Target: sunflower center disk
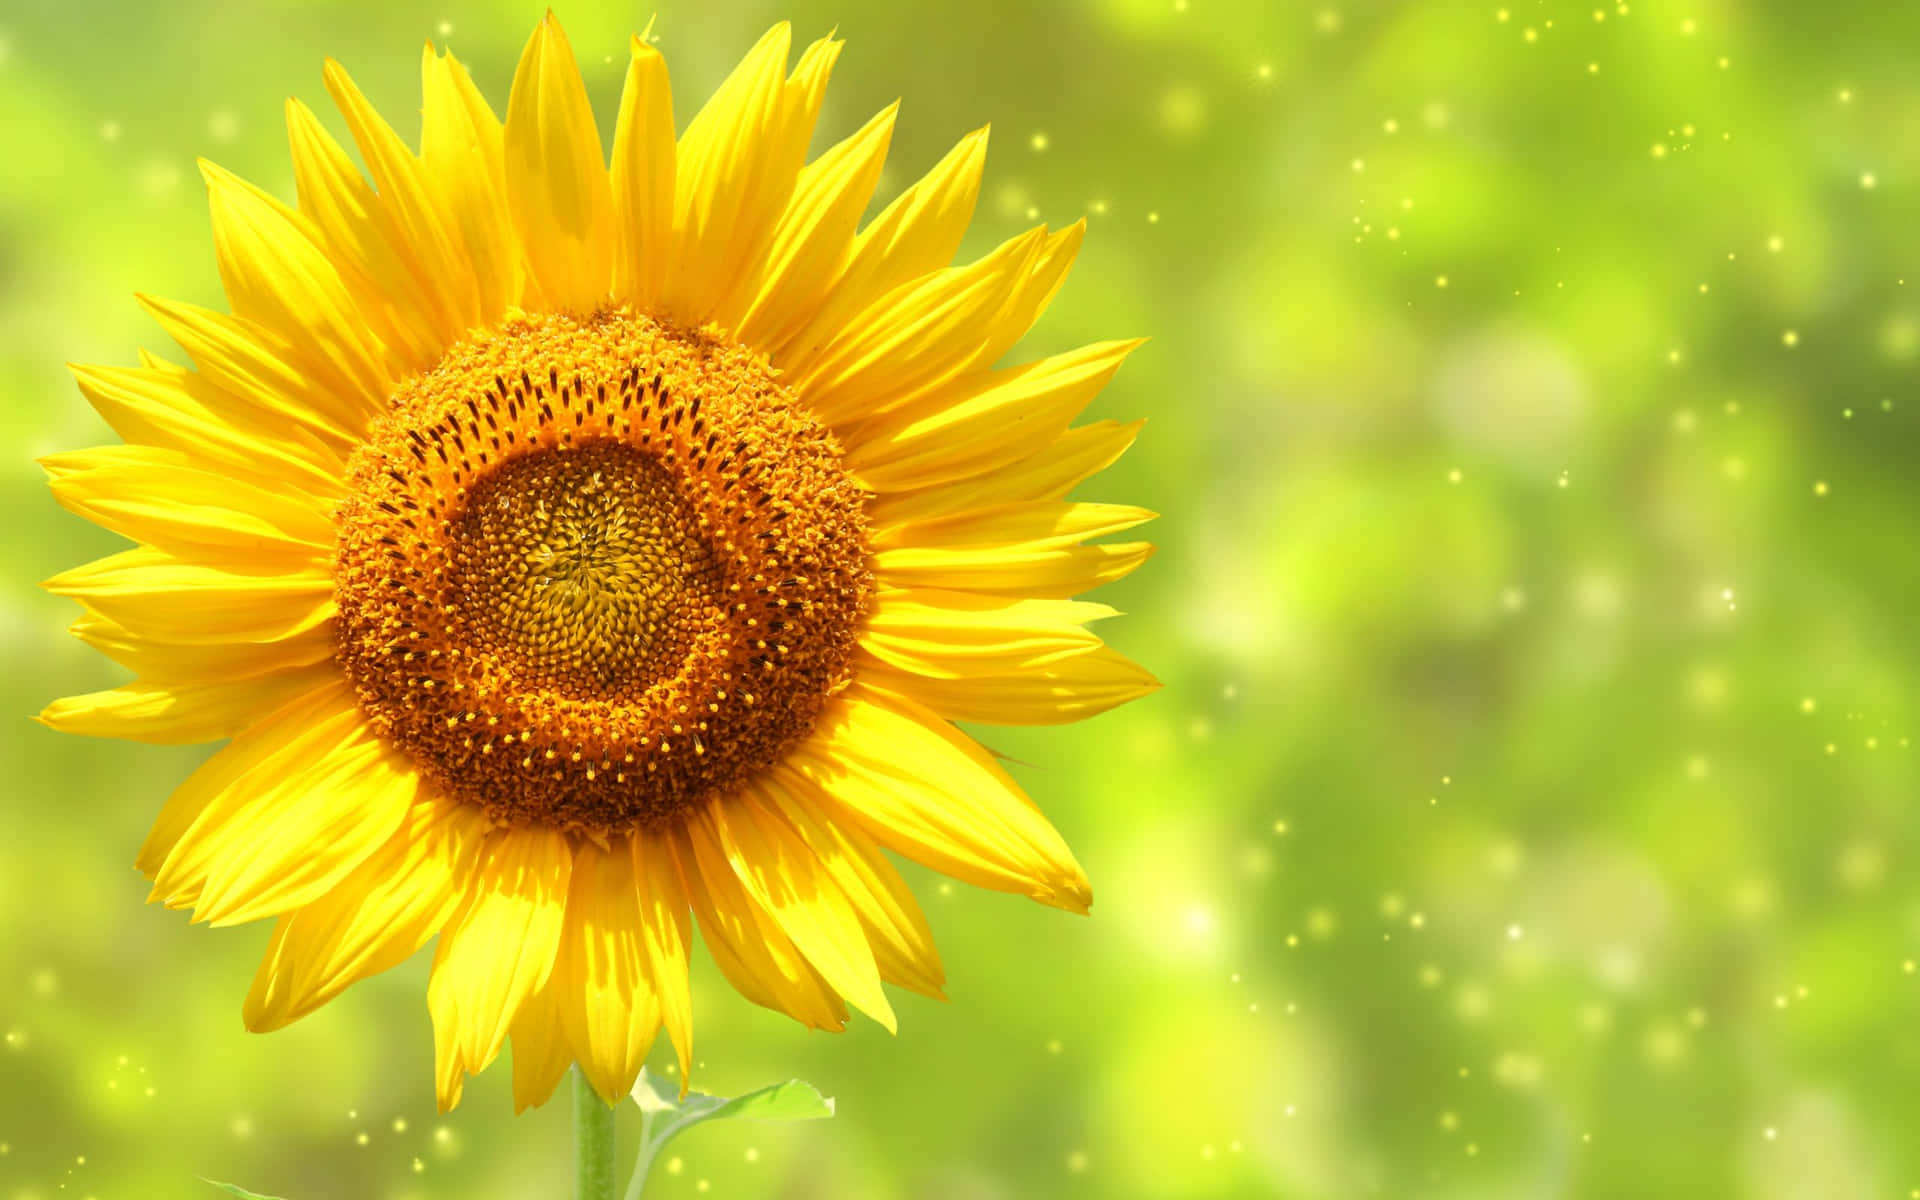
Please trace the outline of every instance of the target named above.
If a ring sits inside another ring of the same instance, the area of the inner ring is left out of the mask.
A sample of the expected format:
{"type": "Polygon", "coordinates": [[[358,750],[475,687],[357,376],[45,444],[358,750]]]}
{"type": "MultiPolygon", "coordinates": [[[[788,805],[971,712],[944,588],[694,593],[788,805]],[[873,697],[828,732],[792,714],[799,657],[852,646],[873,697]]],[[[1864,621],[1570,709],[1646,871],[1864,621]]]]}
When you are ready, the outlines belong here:
{"type": "Polygon", "coordinates": [[[839,447],[754,354],[618,309],[594,315],[523,318],[470,338],[401,390],[348,466],[352,493],[340,512],[336,569],[338,656],[372,724],[448,791],[505,821],[603,834],[654,824],[770,764],[810,730],[826,698],[844,685],[870,590],[863,495],[842,470],[839,447]]]}
{"type": "Polygon", "coordinates": [[[683,660],[701,625],[725,618],[715,602],[725,585],[688,507],[682,502],[667,471],[639,450],[614,440],[570,450],[536,450],[493,469],[474,484],[452,532],[453,600],[460,612],[471,649],[494,655],[523,683],[575,698],[618,697],[637,700],[651,683],[683,660]]]}

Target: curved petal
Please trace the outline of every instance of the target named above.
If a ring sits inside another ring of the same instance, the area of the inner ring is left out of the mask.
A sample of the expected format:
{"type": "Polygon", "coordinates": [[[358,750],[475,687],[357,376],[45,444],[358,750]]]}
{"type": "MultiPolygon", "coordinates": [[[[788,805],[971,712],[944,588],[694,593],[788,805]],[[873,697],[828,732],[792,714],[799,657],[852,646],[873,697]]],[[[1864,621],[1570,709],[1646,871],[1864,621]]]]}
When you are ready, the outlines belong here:
{"type": "Polygon", "coordinates": [[[678,143],[673,226],[673,250],[663,290],[663,307],[681,322],[696,326],[712,318],[761,250],[792,193],[838,43],[826,38],[806,51],[791,80],[785,77],[792,30],[782,21],[765,33],[691,121],[678,143]]]}
{"type": "Polygon", "coordinates": [[[1099,637],[1084,627],[1087,623],[1117,614],[1102,604],[1056,599],[1011,599],[935,589],[880,592],[860,641],[866,652],[898,669],[934,678],[967,678],[976,676],[1013,674],[1098,647],[1099,637]]]}
{"type": "Polygon", "coordinates": [[[964,548],[1028,546],[1038,549],[1055,549],[1077,544],[1086,539],[1121,532],[1156,518],[1155,512],[1136,506],[1091,502],[1035,501],[994,505],[917,523],[890,527],[875,543],[883,551],[922,548],[960,549],[964,548]]]}
{"type": "Polygon", "coordinates": [[[280,641],[307,633],[335,615],[331,573],[314,563],[298,571],[284,570],[285,563],[274,563],[269,573],[249,574],[179,560],[158,550],[142,547],[109,556],[58,575],[44,584],[48,591],[82,600],[89,608],[138,636],[186,644],[280,641]]]}
{"type": "MultiPolygon", "coordinates": [[[[544,1104],[551,1098],[574,1058],[561,1024],[559,993],[550,981],[527,999],[514,1018],[509,1032],[513,1043],[512,1082],[516,1115],[544,1104]]],[[[463,1081],[455,1080],[450,1099],[442,1098],[442,1109],[449,1109],[458,1101],[463,1081]]]]}
{"type": "Polygon", "coordinates": [[[376,325],[380,337],[414,372],[429,366],[458,331],[451,328],[425,286],[391,211],[312,111],[297,99],[286,100],[285,112],[300,211],[311,221],[364,316],[376,325]]]}
{"type": "Polygon", "coordinates": [[[855,824],[832,819],[813,798],[813,789],[787,768],[777,766],[761,779],[761,797],[794,829],[818,859],[829,879],[845,894],[859,918],[883,979],[936,999],[944,999],[944,971],[925,917],[904,881],[869,836],[855,824]]]}
{"type": "Polygon", "coordinates": [[[414,768],[371,733],[348,688],[339,683],[314,693],[317,708],[265,756],[239,758],[248,765],[230,778],[218,755],[183,785],[187,806],[198,807],[156,870],[154,893],[170,907],[193,906],[195,920],[230,925],[284,912],[310,902],[332,888],[390,836],[413,801],[418,784],[414,768]]]}
{"type": "Polygon", "coordinates": [[[330,660],[262,673],[242,679],[212,682],[159,682],[143,679],[113,689],[62,698],[48,705],[37,717],[44,724],[61,732],[158,744],[191,744],[229,737],[297,697],[308,694],[339,679],[339,669],[330,660]]]}
{"type": "Polygon", "coordinates": [[[526,44],[512,86],[504,131],[509,208],[545,305],[590,312],[605,300],[609,291],[614,215],[605,157],[583,80],[570,46],[556,18],[549,12],[526,44]]]}
{"type": "Polygon", "coordinates": [[[849,432],[847,466],[869,490],[880,493],[939,485],[988,471],[1028,447],[1054,440],[1109,382],[1126,356],[1142,342],[1136,340],[1098,343],[1018,366],[975,374],[849,432]]]}
{"type": "Polygon", "coordinates": [[[911,521],[929,520],[988,505],[1023,500],[1061,499],[1075,486],[1114,463],[1133,443],[1145,421],[1125,423],[1102,421],[1068,430],[1042,449],[1017,460],[989,465],[986,473],[939,486],[879,496],[869,503],[868,515],[878,535],[885,536],[893,526],[911,521]]]}
{"type": "Polygon", "coordinates": [[[689,964],[691,938],[688,895],[666,839],[642,832],[632,838],[633,870],[639,897],[642,944],[647,973],[659,1003],[662,1022],[677,1052],[683,1080],[689,1077],[692,1067],[692,1027],[689,964]]]}
{"type": "Polygon", "coordinates": [[[611,1105],[629,1094],[660,1027],[661,1006],[648,978],[640,898],[632,848],[623,838],[606,850],[590,842],[582,843],[574,860],[564,933],[549,989],[555,998],[566,1041],[594,1089],[611,1105]]]}
{"type": "Polygon", "coordinates": [[[1014,673],[937,679],[900,670],[868,657],[858,668],[862,680],[873,687],[913,699],[946,720],[1001,725],[1054,725],[1086,719],[1157,690],[1161,685],[1152,674],[1112,648],[1101,645],[1014,673]]]}
{"type": "Polygon", "coordinates": [[[1017,343],[1038,320],[1064,281],[1084,241],[1087,221],[1083,218],[1067,228],[1048,234],[1030,270],[1021,280],[1015,293],[989,333],[976,359],[983,367],[995,363],[1017,343]]]}
{"type": "Polygon", "coordinates": [[[980,355],[1047,244],[1045,230],[1038,228],[1010,239],[972,264],[936,271],[896,289],[853,318],[805,369],[795,369],[790,384],[825,422],[837,428],[905,404],[972,369],[988,365],[980,355]]]}
{"type": "Polygon", "coordinates": [[[792,373],[804,372],[855,316],[903,284],[946,266],[956,253],[969,224],[977,200],[989,131],[984,127],[963,138],[923,178],[899,196],[857,236],[847,260],[809,320],[782,343],[766,347],[775,364],[792,373]]]}
{"type": "Polygon", "coordinates": [[[240,399],[271,421],[292,423],[289,434],[304,429],[327,442],[342,459],[358,442],[373,411],[370,395],[343,389],[304,359],[273,331],[246,319],[138,293],[136,299],[214,385],[240,399]]]}
{"type": "Polygon", "coordinates": [[[882,587],[954,589],[1018,597],[1064,598],[1077,595],[1130,573],[1152,555],[1153,545],[1142,542],[1082,545],[1083,540],[1129,529],[1153,518],[1151,511],[1132,506],[1056,501],[1040,501],[993,506],[926,521],[891,527],[880,539],[872,562],[876,578],[882,587]]]}
{"type": "Polygon", "coordinates": [[[630,60],[614,136],[611,169],[612,196],[616,220],[616,243],[613,265],[613,295],[640,308],[650,308],[660,301],[671,252],[677,165],[670,80],[665,58],[640,36],[631,39],[630,60]]]}
{"type": "MultiPolygon", "coordinates": [[[[350,697],[343,683],[296,697],[236,736],[228,745],[212,755],[169,796],[136,857],[136,866],[147,878],[156,880],[162,868],[174,854],[184,835],[200,820],[217,799],[227,794],[236,782],[275,755],[286,750],[315,725],[341,713],[350,697]]],[[[183,891],[179,899],[186,905],[197,899],[197,889],[190,894],[183,891]]]]}
{"type": "Polygon", "coordinates": [[[572,857],[566,838],[559,832],[528,827],[496,830],[486,838],[472,872],[468,894],[441,934],[428,987],[428,1005],[435,1029],[437,1098],[443,1112],[458,1102],[465,1076],[482,1070],[497,1056],[517,1013],[551,975],[563,928],[572,857]]]}
{"type": "Polygon", "coordinates": [[[819,859],[791,827],[769,809],[760,798],[757,781],[744,786],[739,793],[709,805],[699,817],[753,900],[769,913],[831,988],[893,1032],[897,1021],[885,997],[870,945],[851,904],[822,868],[819,859]]]}
{"type": "Polygon", "coordinates": [[[424,304],[417,315],[428,319],[442,346],[458,339],[482,319],[473,272],[420,164],[391,126],[372,108],[339,61],[326,60],[324,82],[350,130],[378,193],[371,198],[382,221],[390,231],[390,244],[424,283],[424,304]]]}
{"type": "Polygon", "coordinates": [[[325,509],[194,465],[183,452],[140,446],[116,445],[46,456],[39,461],[49,474],[51,492],[64,507],[114,532],[165,551],[206,560],[234,556],[330,561],[335,534],[325,509]]]}
{"type": "Polygon", "coordinates": [[[68,628],[73,635],[146,680],[155,684],[229,683],[296,668],[333,662],[335,651],[330,620],[296,636],[270,642],[207,643],[181,642],[139,634],[100,614],[90,610],[68,628]]]}
{"type": "Polygon", "coordinates": [[[332,500],[343,492],[341,454],[313,438],[286,437],[284,423],[266,419],[233,394],[188,371],[154,360],[152,365],[128,368],[68,364],[80,390],[103,420],[127,443],[180,451],[196,463],[242,478],[302,491],[332,500]]]}
{"type": "Polygon", "coordinates": [[[257,1032],[277,1029],[321,1007],[353,983],[396,966],[414,954],[445,924],[463,895],[466,879],[487,828],[486,816],[474,806],[438,797],[414,803],[393,835],[327,893],[279,920],[242,1009],[246,1027],[257,1032]]]}
{"type": "Polygon", "coordinates": [[[833,702],[811,736],[786,761],[794,776],[810,786],[816,802],[858,821],[882,846],[971,884],[995,890],[1023,893],[1045,904],[1084,913],[1091,903],[1091,887],[1064,841],[990,755],[936,715],[905,698],[887,695],[856,683],[833,702]]]}
{"type": "Polygon", "coordinates": [[[847,1012],[838,994],[827,985],[770,915],[748,895],[708,829],[702,822],[672,832],[670,844],[704,939],[717,966],[739,992],[754,1003],[788,1015],[812,1028],[837,1031],[844,1028],[847,1012]]]}
{"type": "Polygon", "coordinates": [[[261,324],[298,351],[326,386],[335,390],[367,416],[382,410],[389,385],[399,372],[399,365],[360,319],[338,271],[317,244],[310,223],[261,190],[203,159],[200,165],[208,187],[219,270],[235,317],[261,324]]]}
{"type": "Polygon", "coordinates": [[[503,126],[473,82],[466,68],[452,54],[436,55],[430,44],[423,52],[423,102],[420,158],[428,184],[433,188],[474,277],[481,320],[492,321],[522,297],[526,278],[525,259],[507,200],[503,126]]]}
{"type": "Polygon", "coordinates": [[[844,44],[830,35],[811,44],[803,53],[779,94],[778,108],[764,144],[752,153],[750,167],[756,177],[755,189],[743,207],[741,227],[730,233],[729,275],[725,286],[715,293],[711,318],[727,329],[735,328],[755,295],[774,240],[791,205],[831,72],[844,44]]]}
{"type": "Polygon", "coordinates": [[[781,345],[808,322],[848,259],[858,222],[876,186],[888,151],[898,109],[897,101],[876,115],[864,127],[800,170],[793,194],[774,231],[754,280],[735,334],[743,343],[769,351],[781,345]]]}
{"type": "Polygon", "coordinates": [[[962,548],[909,547],[877,553],[872,561],[875,577],[882,586],[909,589],[953,589],[1006,597],[1065,598],[1077,596],[1129,575],[1151,557],[1156,547],[1150,542],[1129,542],[1047,547],[1034,543],[962,548]]]}

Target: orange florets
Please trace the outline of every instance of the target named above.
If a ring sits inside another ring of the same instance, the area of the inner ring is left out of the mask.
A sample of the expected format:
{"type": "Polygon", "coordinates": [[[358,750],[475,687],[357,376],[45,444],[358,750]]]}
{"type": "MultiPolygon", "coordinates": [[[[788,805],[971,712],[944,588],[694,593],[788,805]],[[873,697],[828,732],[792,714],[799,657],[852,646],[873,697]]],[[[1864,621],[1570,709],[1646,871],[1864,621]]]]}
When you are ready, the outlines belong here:
{"type": "Polygon", "coordinates": [[[522,317],[467,339],[400,392],[349,465],[352,496],[337,512],[338,657],[372,723],[455,795],[484,806],[499,819],[599,833],[652,824],[770,764],[809,731],[825,699],[844,685],[871,587],[862,492],[846,476],[837,443],[751,351],[619,309],[593,315],[522,317]]]}

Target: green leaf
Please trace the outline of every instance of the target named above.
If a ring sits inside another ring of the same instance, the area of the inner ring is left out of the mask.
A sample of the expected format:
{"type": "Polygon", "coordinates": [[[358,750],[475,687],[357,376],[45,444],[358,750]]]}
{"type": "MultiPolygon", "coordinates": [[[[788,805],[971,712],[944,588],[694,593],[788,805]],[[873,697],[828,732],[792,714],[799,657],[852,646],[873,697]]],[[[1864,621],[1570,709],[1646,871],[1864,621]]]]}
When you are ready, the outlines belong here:
{"type": "Polygon", "coordinates": [[[703,1120],[742,1118],[765,1120],[800,1120],[828,1118],[835,1114],[834,1101],[821,1095],[812,1085],[798,1079],[766,1087],[729,1099],[700,1092],[689,1092],[683,1101],[672,1083],[654,1076],[643,1068],[631,1094],[637,1105],[649,1115],[668,1114],[671,1122],[684,1128],[703,1120]]]}
{"type": "Polygon", "coordinates": [[[747,1118],[762,1120],[802,1120],[831,1118],[835,1111],[834,1101],[821,1095],[811,1084],[795,1079],[748,1093],[725,1103],[708,1115],[706,1119],[747,1118]]]}
{"type": "Polygon", "coordinates": [[[266,1195],[247,1190],[234,1184],[217,1181],[202,1177],[204,1182],[245,1200],[281,1200],[281,1198],[266,1195]]]}
{"type": "Polygon", "coordinates": [[[668,1142],[694,1126],[712,1120],[743,1118],[761,1120],[804,1120],[828,1118],[835,1114],[835,1102],[804,1081],[792,1080],[758,1089],[731,1099],[691,1091],[682,1100],[676,1087],[643,1068],[630,1095],[643,1112],[643,1135],[628,1195],[630,1200],[639,1198],[652,1162],[668,1142]]]}
{"type": "MultiPolygon", "coordinates": [[[[669,1082],[655,1076],[643,1066],[630,1095],[643,1112],[651,1114],[671,1112],[679,1109],[678,1089],[669,1082]]],[[[691,1097],[702,1093],[689,1093],[691,1097]]]]}

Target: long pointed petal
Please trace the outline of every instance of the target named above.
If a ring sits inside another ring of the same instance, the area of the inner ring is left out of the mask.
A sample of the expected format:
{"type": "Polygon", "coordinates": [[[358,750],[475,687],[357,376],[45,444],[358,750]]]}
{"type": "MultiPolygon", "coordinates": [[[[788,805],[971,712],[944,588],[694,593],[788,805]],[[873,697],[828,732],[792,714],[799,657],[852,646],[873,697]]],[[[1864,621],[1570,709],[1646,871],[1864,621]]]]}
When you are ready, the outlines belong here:
{"type": "Polygon", "coordinates": [[[551,975],[562,932],[572,856],[565,837],[556,831],[514,827],[493,832],[480,852],[464,904],[442,931],[428,987],[428,1005],[435,1029],[437,1094],[443,1112],[457,1102],[465,1075],[479,1072],[496,1057],[519,1010],[551,975]]]}
{"type": "Polygon", "coordinates": [[[630,60],[614,136],[611,170],[612,197],[616,218],[616,244],[613,266],[613,295],[644,309],[659,303],[671,254],[677,163],[669,72],[664,57],[640,36],[631,41],[630,60]]]}
{"type": "Polygon", "coordinates": [[[567,38],[551,12],[539,24],[522,54],[511,92],[504,130],[509,206],[546,305],[591,313],[609,294],[614,217],[605,156],[583,80],[567,38]]]}
{"type": "Polygon", "coordinates": [[[200,165],[208,187],[216,253],[221,276],[235,316],[261,324],[301,352],[326,382],[354,401],[360,412],[370,415],[384,407],[387,389],[402,368],[360,319],[339,272],[317,244],[310,224],[261,190],[203,159],[200,165]]]}
{"type": "Polygon", "coordinates": [[[885,847],[976,886],[1025,894],[1044,904],[1085,913],[1091,902],[1091,886],[1064,841],[990,755],[934,714],[902,698],[887,696],[855,684],[834,701],[811,737],[788,759],[795,776],[813,787],[813,795],[833,811],[854,818],[885,847]]]}
{"type": "Polygon", "coordinates": [[[691,935],[687,892],[667,839],[643,831],[632,838],[633,870],[639,894],[642,945],[646,969],[660,1006],[661,1020],[678,1055],[683,1081],[692,1070],[692,1019],[689,967],[691,935]]]}
{"type": "Polygon", "coordinates": [[[527,275],[525,257],[508,205],[503,126],[473,82],[465,66],[451,54],[436,55],[428,45],[423,56],[423,93],[421,163],[474,275],[480,318],[492,321],[522,297],[527,275]]]}
{"type": "Polygon", "coordinates": [[[248,1028],[259,1032],[279,1028],[319,1008],[355,982],[396,966],[417,952],[448,921],[464,893],[465,882],[486,831],[486,817],[475,806],[440,797],[414,804],[396,833],[327,894],[280,919],[245,1002],[243,1015],[248,1028]]]}
{"type": "Polygon", "coordinates": [[[551,986],[566,1039],[588,1080],[608,1103],[616,1103],[630,1092],[660,1027],[660,1005],[648,978],[639,890],[631,847],[621,838],[608,849],[584,842],[577,852],[573,868],[565,931],[551,986]]]}
{"type": "Polygon", "coordinates": [[[872,118],[868,124],[803,168],[752,283],[745,313],[738,321],[737,335],[743,343],[770,351],[783,344],[809,320],[850,256],[856,226],[877,184],[891,140],[898,109],[897,101],[872,118]]]}
{"type": "Polygon", "coordinates": [[[870,946],[851,905],[822,869],[818,858],[800,837],[760,799],[758,785],[750,784],[737,795],[712,804],[701,815],[749,895],[773,917],[799,950],[834,990],[892,1031],[897,1025],[886,999],[870,946]]]}

